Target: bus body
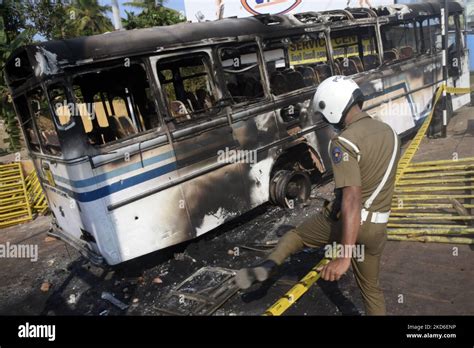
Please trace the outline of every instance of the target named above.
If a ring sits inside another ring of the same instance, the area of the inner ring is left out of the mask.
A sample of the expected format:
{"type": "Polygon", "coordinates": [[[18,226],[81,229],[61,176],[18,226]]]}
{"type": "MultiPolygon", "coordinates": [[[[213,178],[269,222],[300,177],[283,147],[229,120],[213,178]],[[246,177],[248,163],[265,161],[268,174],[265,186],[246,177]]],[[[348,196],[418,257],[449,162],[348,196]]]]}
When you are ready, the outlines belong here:
{"type": "MultiPolygon", "coordinates": [[[[332,173],[326,147],[334,131],[308,110],[310,101],[318,84],[329,76],[341,74],[351,76],[359,83],[366,97],[364,107],[372,116],[388,123],[402,136],[416,129],[430,110],[433,97],[442,80],[440,8],[438,4],[424,3],[367,9],[352,9],[281,16],[263,16],[108,33],[90,37],[40,43],[17,50],[7,62],[6,75],[22,131],[53,215],[53,233],[74,246],[94,262],[114,265],[197,237],[269,200],[287,206],[308,196],[308,179],[316,181],[332,173]]],[[[469,67],[463,34],[463,8],[453,1],[450,5],[450,53],[449,84],[456,86],[469,86],[469,67]]],[[[469,102],[469,95],[449,98],[453,111],[469,102]]]]}

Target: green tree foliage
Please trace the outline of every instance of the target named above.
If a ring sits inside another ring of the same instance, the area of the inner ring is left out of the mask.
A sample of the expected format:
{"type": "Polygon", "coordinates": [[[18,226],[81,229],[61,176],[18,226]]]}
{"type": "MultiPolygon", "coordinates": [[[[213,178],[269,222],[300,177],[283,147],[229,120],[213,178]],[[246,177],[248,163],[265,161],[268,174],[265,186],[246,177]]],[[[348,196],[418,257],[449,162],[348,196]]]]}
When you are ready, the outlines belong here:
{"type": "Polygon", "coordinates": [[[124,5],[138,8],[146,10],[152,10],[155,8],[164,6],[164,0],[134,0],[136,1],[128,2],[124,3],[124,5]]]}
{"type": "Polygon", "coordinates": [[[81,36],[86,36],[103,33],[114,29],[111,21],[105,14],[111,10],[110,6],[101,6],[97,0],[75,0],[72,5],[67,8],[68,16],[68,24],[73,26],[75,32],[72,34],[76,37],[81,36]]]}
{"type": "Polygon", "coordinates": [[[33,34],[27,24],[27,17],[24,12],[23,4],[14,0],[5,0],[0,3],[0,117],[2,120],[6,131],[8,135],[8,139],[0,139],[0,141],[8,144],[9,151],[16,151],[20,149],[20,130],[15,115],[10,94],[5,84],[4,67],[8,58],[12,52],[21,46],[31,42],[33,34]]]}
{"type": "Polygon", "coordinates": [[[127,5],[143,9],[141,13],[137,15],[133,12],[125,11],[127,16],[124,20],[124,27],[128,30],[140,28],[147,28],[157,26],[164,26],[179,23],[185,21],[182,15],[178,12],[164,6],[164,1],[146,0],[135,0],[134,2],[124,3],[127,5]]]}
{"type": "Polygon", "coordinates": [[[100,34],[114,29],[111,20],[107,17],[107,13],[111,10],[110,6],[104,6],[99,4],[98,0],[75,0],[71,1],[63,0],[58,0],[54,1],[48,0],[29,0],[24,3],[24,10],[29,21],[38,34],[49,40],[56,39],[63,39],[100,34]]]}

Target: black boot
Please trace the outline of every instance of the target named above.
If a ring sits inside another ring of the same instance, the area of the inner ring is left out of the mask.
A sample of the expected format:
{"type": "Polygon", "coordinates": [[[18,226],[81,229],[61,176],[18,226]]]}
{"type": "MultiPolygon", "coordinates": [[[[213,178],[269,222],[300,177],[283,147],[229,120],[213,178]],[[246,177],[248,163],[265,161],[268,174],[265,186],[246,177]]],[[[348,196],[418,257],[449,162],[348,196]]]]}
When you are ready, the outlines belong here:
{"type": "Polygon", "coordinates": [[[252,285],[257,282],[263,282],[267,280],[276,273],[278,266],[274,261],[270,260],[266,260],[253,267],[240,269],[237,273],[235,279],[237,286],[241,289],[248,289],[252,285]]]}

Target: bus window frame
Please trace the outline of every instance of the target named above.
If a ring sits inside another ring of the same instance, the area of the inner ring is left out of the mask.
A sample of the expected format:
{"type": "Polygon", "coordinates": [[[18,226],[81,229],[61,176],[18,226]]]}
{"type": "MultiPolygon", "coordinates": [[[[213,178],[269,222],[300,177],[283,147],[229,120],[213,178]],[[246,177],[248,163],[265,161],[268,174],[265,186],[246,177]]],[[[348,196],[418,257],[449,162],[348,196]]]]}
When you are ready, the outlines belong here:
{"type": "MultiPolygon", "coordinates": [[[[454,30],[455,42],[456,48],[455,57],[458,61],[458,67],[453,67],[452,62],[448,62],[449,76],[454,78],[460,76],[462,69],[461,67],[462,63],[462,58],[464,55],[463,53],[465,49],[465,44],[463,40],[463,36],[460,19],[461,14],[457,13],[449,14],[449,17],[453,17],[454,25],[454,30]],[[451,74],[452,69],[456,69],[457,74],[451,74]]],[[[449,20],[448,18],[447,34],[448,36],[453,33],[453,30],[449,30],[449,20]]],[[[449,50],[449,47],[445,48],[449,50]]]]}
{"type": "Polygon", "coordinates": [[[264,57],[264,51],[262,45],[262,40],[258,37],[244,41],[234,41],[216,46],[214,50],[216,65],[218,73],[217,73],[219,85],[222,86],[221,90],[223,97],[224,103],[233,110],[245,109],[246,107],[271,102],[271,95],[269,85],[269,77],[264,57]],[[227,87],[224,71],[221,59],[221,51],[226,48],[232,47],[233,44],[238,47],[254,45],[256,46],[257,62],[261,80],[264,95],[260,98],[238,103],[232,103],[233,98],[227,87]]]}
{"type": "Polygon", "coordinates": [[[13,97],[13,107],[17,115],[22,115],[19,110],[15,101],[15,100],[20,98],[24,98],[26,105],[26,109],[28,112],[28,119],[24,120],[23,121],[22,116],[19,116],[20,123],[20,127],[28,149],[32,154],[43,156],[52,156],[43,152],[42,148],[42,144],[35,120],[32,111],[28,95],[31,91],[37,88],[41,88],[41,84],[37,84],[27,91],[25,91],[13,97]],[[24,126],[29,122],[31,122],[33,132],[38,140],[38,147],[39,151],[34,149],[31,143],[30,138],[25,127],[24,126]]]}
{"type": "Polygon", "coordinates": [[[431,26],[429,25],[430,17],[425,17],[427,18],[421,18],[415,21],[416,25],[416,30],[419,34],[420,38],[418,50],[419,51],[421,52],[420,55],[431,55],[432,50],[433,46],[432,43],[431,30],[431,26]],[[426,42],[425,33],[423,29],[424,27],[423,22],[428,21],[428,33],[429,37],[428,40],[429,44],[428,45],[430,48],[430,53],[426,53],[429,51],[424,46],[426,42]]]}
{"type": "MultiPolygon", "coordinates": [[[[141,66],[144,70],[150,86],[149,87],[153,95],[151,100],[154,104],[159,123],[157,127],[130,135],[123,138],[98,145],[88,144],[91,147],[102,153],[111,151],[137,143],[149,140],[148,138],[154,133],[161,135],[165,134],[164,119],[161,108],[158,101],[157,90],[153,73],[149,65],[149,57],[145,56],[140,56],[136,57],[130,58],[129,62],[130,66],[137,64],[141,66]]],[[[76,109],[77,110],[78,101],[73,91],[73,82],[76,77],[100,71],[110,70],[118,68],[124,67],[124,59],[118,59],[108,63],[107,65],[91,66],[86,69],[81,70],[69,76],[71,88],[67,90],[72,94],[72,99],[76,109]]],[[[81,122],[81,126],[84,136],[87,137],[84,127],[83,122],[81,122]]]]}
{"type": "MultiPolygon", "coordinates": [[[[294,96],[299,94],[308,92],[318,87],[316,86],[305,86],[304,88],[296,89],[292,91],[276,95],[271,93],[271,89],[270,76],[264,54],[265,54],[265,50],[262,46],[261,53],[262,57],[261,58],[263,63],[260,63],[264,66],[267,83],[267,93],[275,100],[279,100],[294,96]]],[[[322,33],[324,34],[326,49],[327,63],[331,70],[331,76],[334,76],[335,72],[334,66],[332,64],[332,52],[328,43],[328,37],[329,29],[323,29],[309,33],[312,35],[318,35],[322,33]]],[[[298,33],[288,33],[290,34],[276,36],[264,41],[265,48],[269,41],[273,41],[280,40],[283,46],[288,46],[284,49],[286,57],[289,63],[288,51],[289,44],[283,43],[283,39],[291,39],[291,37],[301,36],[308,35],[308,32],[303,31],[298,33]]]]}
{"type": "Polygon", "coordinates": [[[65,158],[63,146],[61,138],[61,132],[58,128],[55,118],[55,113],[50,102],[48,90],[47,85],[49,84],[44,81],[37,84],[28,89],[23,95],[26,97],[27,104],[31,119],[31,121],[34,126],[34,130],[39,143],[40,152],[32,150],[33,153],[43,156],[53,158],[59,158],[57,159],[65,158]],[[42,136],[38,127],[32,106],[30,101],[30,97],[37,88],[41,90],[48,104],[48,110],[51,117],[59,144],[60,152],[59,154],[55,154],[45,151],[45,145],[43,142],[42,136]]]}
{"type": "Polygon", "coordinates": [[[45,88],[47,92],[47,97],[50,109],[53,117],[53,122],[55,123],[58,133],[59,131],[63,132],[71,129],[76,126],[75,115],[71,114],[70,117],[70,121],[65,125],[59,124],[58,116],[57,115],[54,106],[51,101],[50,89],[56,85],[61,85],[64,89],[66,98],[68,105],[72,104],[76,105],[74,101],[70,92],[72,87],[68,78],[61,77],[59,78],[55,78],[54,80],[50,80],[45,83],[45,88]]]}
{"type": "Polygon", "coordinates": [[[383,66],[392,66],[401,63],[407,62],[420,57],[424,53],[421,53],[419,49],[420,45],[420,41],[418,27],[417,23],[418,23],[416,18],[410,18],[412,19],[400,20],[396,21],[382,24],[380,27],[381,52],[385,52],[385,48],[383,42],[382,30],[383,26],[392,26],[411,23],[413,26],[414,35],[416,52],[414,52],[413,56],[409,58],[400,59],[394,60],[387,62],[383,62],[382,58],[382,64],[379,68],[383,66]]]}
{"type": "Polygon", "coordinates": [[[330,53],[331,66],[334,75],[336,71],[336,62],[334,58],[334,51],[332,45],[332,40],[331,33],[334,32],[346,30],[350,30],[351,28],[372,27],[374,31],[375,44],[377,49],[377,54],[379,61],[378,66],[374,68],[369,70],[365,70],[352,75],[347,75],[352,78],[361,76],[383,67],[384,66],[383,59],[383,47],[381,33],[381,28],[383,24],[375,23],[368,23],[366,24],[350,25],[335,29],[329,29],[327,35],[329,39],[327,41],[327,45],[329,45],[330,53]]]}
{"type": "Polygon", "coordinates": [[[161,107],[162,117],[167,128],[171,131],[176,131],[190,128],[211,122],[219,118],[224,117],[228,118],[228,113],[226,109],[227,105],[223,105],[224,96],[220,87],[221,83],[219,75],[221,73],[216,63],[215,48],[212,46],[207,46],[181,51],[177,51],[148,57],[152,72],[152,78],[154,83],[157,87],[158,93],[156,97],[161,107]],[[175,122],[170,110],[168,106],[169,102],[168,98],[158,76],[158,66],[159,62],[170,58],[174,58],[178,59],[184,57],[184,58],[201,55],[205,56],[205,63],[209,72],[211,86],[216,100],[212,108],[216,111],[209,112],[205,112],[198,116],[187,121],[179,123],[175,122]]]}

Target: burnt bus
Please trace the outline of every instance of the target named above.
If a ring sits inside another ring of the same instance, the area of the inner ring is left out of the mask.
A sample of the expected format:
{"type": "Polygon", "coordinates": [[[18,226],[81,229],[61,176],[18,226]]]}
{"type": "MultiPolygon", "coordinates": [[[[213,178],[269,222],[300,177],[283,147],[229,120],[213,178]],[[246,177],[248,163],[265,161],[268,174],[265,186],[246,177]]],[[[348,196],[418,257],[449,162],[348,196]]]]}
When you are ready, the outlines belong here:
{"type": "MultiPolygon", "coordinates": [[[[6,64],[6,76],[23,134],[54,218],[52,233],[75,247],[94,262],[113,265],[198,237],[224,223],[268,201],[287,207],[303,202],[309,197],[311,186],[332,175],[327,147],[334,130],[308,110],[309,103],[319,83],[332,75],[351,75],[361,86],[366,96],[365,108],[371,115],[389,124],[402,136],[414,130],[428,114],[434,94],[442,82],[441,24],[439,3],[424,3],[367,9],[363,8],[273,16],[265,15],[242,19],[232,18],[209,22],[108,33],[95,36],[39,43],[16,50],[6,64]]],[[[463,8],[455,1],[449,7],[449,84],[456,86],[469,86],[468,59],[463,30],[464,22],[463,8]]],[[[449,98],[451,109],[455,110],[470,101],[468,95],[449,98]]]]}

